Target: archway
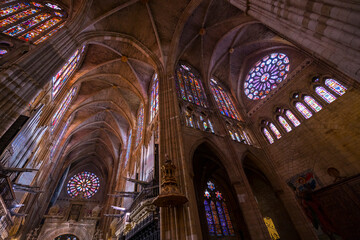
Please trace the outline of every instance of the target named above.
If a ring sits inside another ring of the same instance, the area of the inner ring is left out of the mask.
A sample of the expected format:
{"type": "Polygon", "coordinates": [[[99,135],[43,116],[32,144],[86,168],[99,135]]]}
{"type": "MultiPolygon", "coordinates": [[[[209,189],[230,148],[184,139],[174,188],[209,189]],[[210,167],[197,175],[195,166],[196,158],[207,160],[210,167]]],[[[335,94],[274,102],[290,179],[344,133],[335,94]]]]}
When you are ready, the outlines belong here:
{"type": "Polygon", "coordinates": [[[251,238],[244,220],[243,215],[236,197],[235,190],[231,184],[227,172],[221,162],[220,158],[216,152],[212,148],[209,144],[203,143],[195,150],[193,158],[194,181],[194,185],[199,213],[201,227],[203,239],[233,239],[243,240],[251,238]]]}
{"type": "Polygon", "coordinates": [[[244,162],[244,170],[261,213],[264,219],[264,221],[273,240],[280,239],[290,239],[295,240],[300,238],[279,196],[279,192],[275,191],[271,183],[265,175],[253,161],[249,157],[245,157],[244,162]]]}

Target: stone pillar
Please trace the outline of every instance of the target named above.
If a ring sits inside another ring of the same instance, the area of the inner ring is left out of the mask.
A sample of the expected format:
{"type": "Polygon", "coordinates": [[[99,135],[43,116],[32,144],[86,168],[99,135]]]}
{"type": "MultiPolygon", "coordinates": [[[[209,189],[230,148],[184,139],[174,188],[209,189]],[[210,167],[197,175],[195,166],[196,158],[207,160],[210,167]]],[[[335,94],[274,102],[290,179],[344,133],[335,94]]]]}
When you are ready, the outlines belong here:
{"type": "MultiPolygon", "coordinates": [[[[160,132],[159,157],[160,159],[159,164],[160,168],[164,164],[165,158],[165,154],[168,154],[170,159],[172,159],[177,168],[176,175],[178,185],[181,192],[191,201],[194,197],[189,197],[189,190],[193,188],[189,186],[191,182],[186,175],[188,169],[183,154],[183,147],[181,143],[182,138],[178,104],[176,96],[176,92],[173,74],[167,76],[164,74],[159,74],[159,105],[160,132]]],[[[160,223],[161,239],[177,240],[192,239],[194,234],[191,225],[195,218],[189,216],[190,212],[195,212],[194,208],[189,210],[189,203],[184,204],[186,205],[176,207],[166,208],[164,207],[160,208],[160,223]]],[[[202,239],[199,235],[196,239],[202,239]]]]}
{"type": "Polygon", "coordinates": [[[319,1],[299,1],[293,0],[285,1],[255,0],[229,0],[230,3],[239,8],[265,25],[274,30],[283,37],[307,50],[307,51],[338,69],[342,72],[360,81],[360,45],[359,24],[360,26],[360,10],[359,5],[355,3],[331,0],[319,1]]]}
{"type": "Polygon", "coordinates": [[[52,41],[37,47],[4,69],[0,73],[0,122],[2,123],[0,126],[0,137],[6,131],[17,118],[26,108],[28,104],[42,89],[51,79],[53,75],[57,72],[79,45],[71,36],[67,29],[63,29],[61,33],[52,41]]]}

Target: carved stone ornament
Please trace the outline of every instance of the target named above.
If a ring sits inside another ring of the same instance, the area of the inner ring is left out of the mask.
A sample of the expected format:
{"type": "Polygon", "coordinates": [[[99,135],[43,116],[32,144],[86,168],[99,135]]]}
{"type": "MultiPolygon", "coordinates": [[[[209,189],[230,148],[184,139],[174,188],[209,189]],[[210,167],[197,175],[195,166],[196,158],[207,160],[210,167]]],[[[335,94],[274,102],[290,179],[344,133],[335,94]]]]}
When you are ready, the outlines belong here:
{"type": "Polygon", "coordinates": [[[161,192],[159,196],[155,198],[153,204],[159,207],[169,207],[181,205],[185,204],[188,200],[186,196],[181,193],[178,187],[175,175],[176,166],[173,164],[172,160],[169,159],[168,155],[165,155],[166,160],[161,169],[162,173],[162,175],[161,192]]]}

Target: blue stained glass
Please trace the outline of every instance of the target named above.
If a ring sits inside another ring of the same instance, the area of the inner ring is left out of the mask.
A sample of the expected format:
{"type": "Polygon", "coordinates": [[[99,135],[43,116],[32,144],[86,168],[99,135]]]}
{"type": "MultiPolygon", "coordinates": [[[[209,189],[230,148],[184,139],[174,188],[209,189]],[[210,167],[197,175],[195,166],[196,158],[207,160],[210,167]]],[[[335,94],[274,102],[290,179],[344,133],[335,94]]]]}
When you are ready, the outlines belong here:
{"type": "Polygon", "coordinates": [[[200,79],[191,71],[191,67],[184,65],[180,65],[176,71],[176,84],[178,92],[178,93],[183,100],[190,102],[202,107],[207,108],[207,102],[202,84],[200,79]]]}
{"type": "Polygon", "coordinates": [[[157,74],[154,75],[152,90],[151,94],[151,98],[150,103],[151,103],[150,110],[150,122],[153,120],[156,115],[158,111],[159,103],[158,105],[159,98],[158,91],[159,87],[157,74]]]}
{"type": "Polygon", "coordinates": [[[75,95],[76,91],[76,87],[73,87],[68,93],[64,99],[61,103],[60,106],[54,115],[51,122],[51,132],[53,132],[59,122],[65,113],[71,102],[74,95],[75,95]]]}
{"type": "Polygon", "coordinates": [[[253,100],[257,100],[265,98],[271,90],[276,88],[279,83],[286,79],[288,73],[290,68],[289,59],[285,54],[281,53],[273,53],[266,56],[261,60],[257,62],[249,72],[247,77],[244,83],[244,90],[245,94],[249,99],[253,100]]]}
{"type": "Polygon", "coordinates": [[[340,83],[333,79],[326,79],[325,81],[325,85],[335,92],[339,95],[341,96],[342,95],[346,92],[347,88],[340,84],[340,83]]]}
{"type": "Polygon", "coordinates": [[[315,90],[318,95],[328,103],[331,103],[336,100],[336,97],[334,96],[328,91],[325,88],[321,87],[316,87],[316,89],[315,90]]]}
{"type": "Polygon", "coordinates": [[[86,199],[88,199],[95,195],[95,194],[98,190],[100,186],[100,182],[98,177],[93,173],[85,171],[72,176],[67,185],[67,191],[69,195],[73,198],[80,196],[86,199]]]}
{"type": "Polygon", "coordinates": [[[228,232],[227,222],[225,218],[223,209],[221,204],[218,200],[216,203],[216,205],[217,209],[219,218],[223,233],[224,236],[229,236],[229,230],[228,232]]]}
{"type": "Polygon", "coordinates": [[[213,182],[209,181],[207,183],[208,188],[213,191],[214,189],[215,191],[215,186],[213,182]]]}
{"type": "Polygon", "coordinates": [[[204,200],[204,204],[205,210],[208,226],[209,232],[211,236],[215,235],[215,230],[214,223],[213,221],[211,207],[210,209],[209,202],[206,200],[204,200]]]}

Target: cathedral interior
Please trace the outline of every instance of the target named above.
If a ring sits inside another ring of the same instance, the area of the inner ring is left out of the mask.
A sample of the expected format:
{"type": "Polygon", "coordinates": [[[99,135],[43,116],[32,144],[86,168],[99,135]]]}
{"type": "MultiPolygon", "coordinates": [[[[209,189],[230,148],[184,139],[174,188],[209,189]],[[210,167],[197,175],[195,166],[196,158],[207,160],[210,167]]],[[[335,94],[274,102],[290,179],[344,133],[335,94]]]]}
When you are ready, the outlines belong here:
{"type": "Polygon", "coordinates": [[[174,0],[0,0],[0,240],[215,240],[301,240],[360,240],[360,2],[356,0],[174,0]]]}

